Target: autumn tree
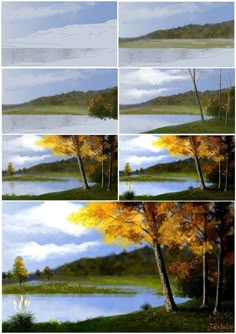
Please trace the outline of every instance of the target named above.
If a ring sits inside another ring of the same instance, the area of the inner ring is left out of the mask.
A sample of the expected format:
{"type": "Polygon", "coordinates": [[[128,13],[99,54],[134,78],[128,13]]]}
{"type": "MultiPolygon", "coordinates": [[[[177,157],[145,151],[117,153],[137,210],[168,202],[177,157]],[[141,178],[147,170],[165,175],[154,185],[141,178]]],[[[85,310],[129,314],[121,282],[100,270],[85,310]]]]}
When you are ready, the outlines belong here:
{"type": "Polygon", "coordinates": [[[90,98],[89,104],[88,105],[89,115],[93,117],[96,117],[102,119],[107,119],[105,118],[113,119],[117,119],[117,111],[118,107],[117,96],[117,87],[115,87],[111,90],[111,94],[101,94],[97,95],[94,99],[90,98]]]}
{"type": "Polygon", "coordinates": [[[47,280],[49,280],[53,275],[53,271],[49,268],[51,267],[47,266],[43,269],[43,275],[46,276],[47,280]]]}
{"type": "Polygon", "coordinates": [[[104,235],[105,242],[112,243],[118,243],[122,245],[129,244],[133,244],[138,245],[143,242],[150,244],[153,249],[164,295],[166,310],[169,311],[175,311],[177,308],[174,301],[170,284],[162,253],[160,241],[159,230],[162,224],[168,215],[171,209],[176,206],[175,203],[156,203],[150,202],[136,203],[115,202],[111,203],[92,203],[88,204],[75,213],[70,214],[68,218],[69,221],[76,224],[80,224],[89,228],[95,228],[104,235]]]}
{"type": "Polygon", "coordinates": [[[128,176],[132,173],[132,169],[129,162],[127,162],[124,167],[124,174],[128,176]]]}
{"type": "Polygon", "coordinates": [[[9,162],[8,165],[7,170],[7,174],[11,176],[14,175],[15,171],[15,170],[14,166],[12,162],[9,162]]]}
{"type": "Polygon", "coordinates": [[[153,145],[165,148],[169,151],[171,155],[175,156],[184,157],[191,157],[194,159],[197,172],[200,184],[200,189],[205,190],[206,188],[200,162],[200,158],[208,156],[207,145],[206,141],[207,137],[205,136],[161,136],[160,138],[153,142],[153,145]]]}
{"type": "Polygon", "coordinates": [[[111,191],[112,189],[113,170],[114,163],[116,152],[117,154],[117,138],[116,136],[108,135],[109,136],[105,136],[105,138],[106,142],[105,142],[107,154],[108,154],[108,178],[107,191],[111,191]]]}
{"type": "Polygon", "coordinates": [[[29,275],[29,273],[24,264],[24,261],[22,257],[18,256],[15,260],[13,265],[12,274],[13,272],[13,277],[19,281],[19,282],[20,288],[22,283],[22,282],[26,281],[29,275]]]}

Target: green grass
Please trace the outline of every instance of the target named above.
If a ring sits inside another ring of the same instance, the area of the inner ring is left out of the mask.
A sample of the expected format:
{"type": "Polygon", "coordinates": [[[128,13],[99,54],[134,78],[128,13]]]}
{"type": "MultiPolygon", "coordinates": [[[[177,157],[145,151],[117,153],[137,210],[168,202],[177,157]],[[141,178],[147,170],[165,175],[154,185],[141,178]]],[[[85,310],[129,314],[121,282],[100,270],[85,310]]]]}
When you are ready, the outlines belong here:
{"type": "Polygon", "coordinates": [[[46,181],[64,181],[63,179],[58,177],[58,178],[50,176],[34,175],[20,175],[18,176],[14,175],[12,176],[4,176],[2,177],[2,181],[17,181],[21,182],[26,181],[24,182],[31,181],[37,182],[46,181]]]}
{"type": "Polygon", "coordinates": [[[120,176],[119,180],[122,181],[126,181],[130,182],[135,181],[139,182],[152,181],[157,181],[162,182],[166,181],[173,182],[179,181],[179,178],[193,178],[194,180],[198,180],[198,177],[196,173],[192,172],[172,172],[160,173],[158,172],[154,174],[146,174],[134,176],[120,176]]]}
{"type": "Polygon", "coordinates": [[[2,199],[7,200],[116,200],[118,195],[117,194],[116,185],[113,185],[112,189],[114,190],[110,191],[106,191],[106,189],[102,189],[101,190],[100,185],[95,185],[86,190],[85,191],[82,187],[78,188],[70,189],[65,191],[48,193],[40,195],[22,195],[6,194],[2,196],[2,199]]]}
{"type": "Polygon", "coordinates": [[[234,48],[234,40],[229,38],[230,39],[224,38],[215,38],[217,39],[211,38],[213,39],[142,39],[134,41],[120,42],[119,45],[120,48],[189,48],[194,49],[194,48],[198,49],[205,48],[234,48]]]}
{"type": "Polygon", "coordinates": [[[79,284],[75,285],[71,285],[64,283],[48,283],[46,284],[35,285],[31,285],[23,284],[20,288],[20,286],[13,285],[3,286],[3,294],[134,294],[135,292],[131,290],[125,290],[114,288],[106,288],[100,287],[98,288],[94,286],[82,286],[79,284]]]}
{"type": "MultiPolygon", "coordinates": [[[[193,188],[195,189],[191,189],[179,192],[169,193],[153,196],[147,195],[135,196],[134,200],[234,200],[234,196],[235,194],[233,190],[232,190],[225,192],[221,190],[208,188],[208,189],[203,191],[199,188],[193,188]]],[[[120,196],[120,199],[122,199],[122,196],[120,196]]]]}
{"type": "Polygon", "coordinates": [[[228,125],[225,124],[224,120],[220,120],[216,118],[211,119],[204,121],[206,122],[198,121],[172,126],[170,126],[159,128],[144,132],[145,133],[152,133],[165,134],[170,133],[175,134],[196,133],[206,133],[215,134],[234,133],[235,129],[235,121],[234,119],[230,119],[228,125]]]}
{"type": "MultiPolygon", "coordinates": [[[[54,321],[35,323],[32,330],[34,332],[119,332],[196,332],[234,332],[234,321],[233,302],[227,302],[223,303],[223,308],[225,312],[216,316],[212,315],[212,308],[208,310],[200,310],[201,300],[192,300],[178,305],[179,311],[172,313],[166,313],[164,306],[155,307],[145,311],[137,311],[123,315],[104,317],[100,317],[77,322],[66,322],[62,323],[58,321],[54,321]]],[[[8,332],[8,325],[5,320],[3,323],[3,332],[8,332]]]]}
{"type": "Polygon", "coordinates": [[[151,106],[145,105],[141,106],[141,105],[138,106],[129,108],[121,109],[120,111],[120,115],[162,115],[166,114],[173,115],[199,115],[199,110],[198,106],[194,105],[161,105],[157,106],[149,105],[151,106]]]}
{"type": "Polygon", "coordinates": [[[3,115],[72,115],[81,116],[88,115],[88,111],[86,107],[76,106],[78,105],[73,106],[69,105],[69,106],[54,105],[51,105],[47,106],[27,106],[16,108],[9,109],[5,109],[2,111],[3,115]]]}

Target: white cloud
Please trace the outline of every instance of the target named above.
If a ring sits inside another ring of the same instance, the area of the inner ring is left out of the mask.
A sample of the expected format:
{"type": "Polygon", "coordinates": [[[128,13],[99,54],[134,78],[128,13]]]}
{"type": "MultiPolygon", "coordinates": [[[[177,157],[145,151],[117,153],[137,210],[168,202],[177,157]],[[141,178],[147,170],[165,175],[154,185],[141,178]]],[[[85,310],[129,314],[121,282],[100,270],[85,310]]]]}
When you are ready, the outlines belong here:
{"type": "Polygon", "coordinates": [[[5,233],[12,234],[25,235],[23,236],[32,235],[55,235],[59,232],[72,236],[79,237],[90,233],[91,231],[81,226],[69,223],[67,219],[68,215],[72,212],[78,211],[81,207],[80,205],[64,201],[66,202],[44,202],[30,208],[26,208],[16,212],[12,212],[9,214],[3,214],[3,229],[5,233]]]}
{"type": "Polygon", "coordinates": [[[57,83],[63,82],[69,80],[84,78],[82,71],[74,70],[68,70],[56,71],[52,70],[43,72],[34,71],[34,72],[14,70],[5,70],[3,73],[3,85],[5,90],[21,89],[24,87],[42,86],[57,83]]]}
{"type": "Polygon", "coordinates": [[[148,135],[141,135],[129,138],[129,136],[120,136],[119,144],[120,152],[124,153],[125,152],[131,153],[138,152],[146,151],[149,152],[153,152],[157,153],[163,151],[163,149],[153,145],[153,141],[157,140],[160,137],[153,135],[146,134],[148,135]]]}
{"type": "Polygon", "coordinates": [[[22,166],[26,164],[38,163],[47,160],[45,159],[52,157],[49,155],[34,156],[27,156],[13,155],[9,155],[7,159],[13,163],[13,164],[18,166],[22,166]]]}
{"type": "Polygon", "coordinates": [[[137,99],[141,98],[157,96],[162,93],[166,91],[168,91],[169,90],[164,88],[162,89],[139,89],[136,88],[132,89],[126,90],[126,96],[128,97],[137,98],[137,99]]]}
{"type": "Polygon", "coordinates": [[[80,244],[71,243],[62,245],[57,245],[52,243],[43,245],[33,241],[30,242],[16,245],[15,253],[27,258],[27,259],[35,261],[40,262],[47,259],[47,260],[54,259],[63,258],[67,256],[75,254],[79,256],[81,254],[89,250],[93,250],[98,248],[102,243],[97,241],[92,241],[84,242],[80,244]]]}
{"type": "Polygon", "coordinates": [[[167,155],[153,156],[145,157],[147,156],[139,156],[133,155],[135,156],[130,156],[127,160],[131,165],[132,168],[132,164],[133,165],[137,167],[138,166],[155,163],[162,162],[163,162],[164,159],[168,159],[169,157],[167,155]]]}
{"type": "Polygon", "coordinates": [[[70,13],[77,12],[79,12],[82,8],[81,4],[80,3],[72,2],[69,3],[52,4],[48,5],[49,4],[43,4],[43,5],[39,7],[31,6],[28,4],[24,6],[23,5],[19,8],[18,6],[16,11],[14,10],[8,11],[8,18],[10,21],[29,20],[41,19],[48,18],[59,15],[66,15],[70,13]]]}
{"type": "Polygon", "coordinates": [[[3,150],[9,154],[9,153],[21,151],[20,152],[32,151],[30,152],[41,152],[45,150],[46,149],[37,145],[36,144],[36,140],[37,141],[42,138],[41,137],[40,135],[23,135],[19,136],[3,136],[3,150]]]}
{"type": "Polygon", "coordinates": [[[147,20],[158,19],[162,19],[173,16],[173,17],[177,16],[190,15],[205,10],[204,3],[179,3],[179,2],[175,4],[171,4],[165,3],[165,6],[157,5],[156,7],[152,6],[147,6],[147,4],[143,4],[137,5],[130,3],[120,4],[120,23],[133,22],[147,20]]]}

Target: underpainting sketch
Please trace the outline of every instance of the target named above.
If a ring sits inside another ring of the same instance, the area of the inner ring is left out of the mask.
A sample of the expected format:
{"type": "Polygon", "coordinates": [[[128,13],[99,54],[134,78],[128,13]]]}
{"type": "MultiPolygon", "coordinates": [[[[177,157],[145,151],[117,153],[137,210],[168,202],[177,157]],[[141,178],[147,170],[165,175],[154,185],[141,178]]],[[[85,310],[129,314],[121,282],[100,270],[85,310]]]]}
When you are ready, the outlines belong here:
{"type": "Polygon", "coordinates": [[[2,7],[2,13],[3,17],[2,24],[2,66],[116,66],[117,33],[116,14],[116,2],[55,2],[51,3],[47,2],[5,2],[2,7]]]}
{"type": "Polygon", "coordinates": [[[146,66],[173,67],[177,66],[202,67],[233,67],[234,63],[234,2],[188,2],[168,3],[160,2],[156,3],[146,2],[124,2],[119,5],[119,60],[120,66],[146,66]]]}

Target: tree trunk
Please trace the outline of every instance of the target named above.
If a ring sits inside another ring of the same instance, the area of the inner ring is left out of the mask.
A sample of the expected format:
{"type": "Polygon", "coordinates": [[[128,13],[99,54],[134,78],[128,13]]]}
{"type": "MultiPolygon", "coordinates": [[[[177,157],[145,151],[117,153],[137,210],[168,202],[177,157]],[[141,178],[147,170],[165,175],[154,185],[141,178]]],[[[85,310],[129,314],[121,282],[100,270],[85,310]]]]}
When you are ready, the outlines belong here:
{"type": "Polygon", "coordinates": [[[225,116],[225,124],[228,125],[228,115],[230,111],[230,93],[231,87],[231,83],[230,81],[230,86],[228,90],[227,104],[225,116]]]}
{"type": "MultiPolygon", "coordinates": [[[[218,175],[218,189],[221,189],[222,185],[222,164],[220,159],[219,163],[218,168],[219,177],[218,175]]],[[[221,138],[220,136],[219,151],[219,157],[221,154],[221,138]]]]}
{"type": "MultiPolygon", "coordinates": [[[[217,279],[216,296],[215,305],[213,313],[215,314],[219,312],[222,312],[222,296],[223,278],[224,253],[223,234],[221,230],[219,238],[220,239],[219,244],[219,252],[217,261],[218,273],[217,279]]],[[[223,228],[223,224],[221,224],[221,228],[223,228]]]]}
{"type": "Polygon", "coordinates": [[[221,68],[220,70],[220,77],[219,92],[219,120],[223,119],[222,118],[221,107],[221,68]]]}
{"type": "Polygon", "coordinates": [[[197,171],[199,179],[200,185],[201,190],[205,190],[206,188],[202,172],[198,156],[196,154],[194,157],[195,164],[197,171]]]}
{"type": "Polygon", "coordinates": [[[112,172],[113,162],[112,151],[110,151],[109,154],[109,169],[108,184],[107,191],[111,191],[112,187],[112,172]]]}
{"type": "Polygon", "coordinates": [[[84,190],[89,189],[89,188],[86,175],[85,173],[82,157],[79,155],[77,155],[77,159],[81,175],[83,184],[83,188],[84,190]]]}
{"type": "Polygon", "coordinates": [[[188,71],[189,71],[193,84],[196,97],[199,107],[200,113],[201,121],[205,122],[204,116],[201,103],[198,92],[197,86],[196,83],[195,70],[194,68],[192,73],[190,68],[188,71]]]}
{"type": "Polygon", "coordinates": [[[204,241],[203,252],[203,297],[201,308],[208,308],[209,306],[208,286],[208,254],[206,250],[205,243],[204,241]]]}
{"type": "Polygon", "coordinates": [[[229,175],[229,154],[228,149],[227,147],[226,157],[225,172],[225,185],[224,190],[225,192],[228,191],[229,175]]]}
{"type": "MultiPolygon", "coordinates": [[[[100,163],[102,163],[101,170],[102,168],[101,172],[102,176],[101,183],[101,188],[104,188],[104,182],[105,178],[104,171],[104,158],[102,158],[102,162],[100,163]]],[[[102,156],[104,153],[104,140],[103,138],[102,149],[102,156]]]]}
{"type": "Polygon", "coordinates": [[[174,300],[169,281],[167,272],[165,266],[164,260],[162,254],[161,248],[159,244],[157,244],[153,246],[155,257],[158,270],[163,290],[163,294],[165,301],[165,305],[167,313],[168,312],[176,311],[177,307],[174,300]]]}

